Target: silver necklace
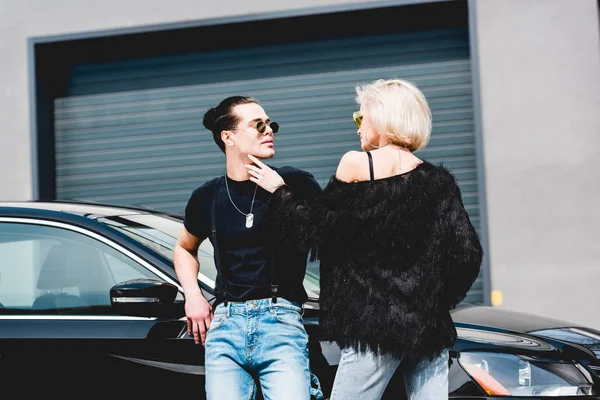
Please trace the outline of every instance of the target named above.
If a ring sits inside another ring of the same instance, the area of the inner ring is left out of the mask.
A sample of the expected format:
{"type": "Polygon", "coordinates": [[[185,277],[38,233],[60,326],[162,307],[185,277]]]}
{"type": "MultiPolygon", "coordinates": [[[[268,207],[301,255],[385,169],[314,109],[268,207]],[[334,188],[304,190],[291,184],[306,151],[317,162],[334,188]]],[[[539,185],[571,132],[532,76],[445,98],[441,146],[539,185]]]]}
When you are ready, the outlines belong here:
{"type": "Polygon", "coordinates": [[[257,191],[258,185],[256,185],[253,196],[249,213],[245,213],[240,210],[235,204],[232,199],[230,193],[228,186],[228,179],[226,174],[225,176],[226,188],[229,199],[231,203],[238,212],[239,212],[246,217],[245,227],[247,228],[251,228],[253,226],[254,216],[252,212],[254,202],[256,193],[257,191]]]}

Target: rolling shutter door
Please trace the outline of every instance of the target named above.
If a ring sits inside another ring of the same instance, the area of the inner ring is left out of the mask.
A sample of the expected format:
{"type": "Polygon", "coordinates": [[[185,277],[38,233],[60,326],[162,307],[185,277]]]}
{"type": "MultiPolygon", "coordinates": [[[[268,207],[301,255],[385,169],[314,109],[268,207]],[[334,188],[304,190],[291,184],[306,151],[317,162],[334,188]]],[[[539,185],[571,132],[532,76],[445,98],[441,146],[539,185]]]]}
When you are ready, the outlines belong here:
{"type": "MultiPolygon", "coordinates": [[[[468,30],[456,29],[351,38],[101,63],[76,66],[72,72],[67,96],[55,100],[56,199],[78,199],[125,205],[137,205],[181,214],[192,190],[206,181],[224,173],[224,156],[202,125],[203,112],[227,96],[242,94],[258,98],[269,116],[280,123],[281,130],[276,137],[276,156],[268,162],[273,166],[290,165],[311,171],[323,187],[334,173],[341,155],[348,150],[359,150],[359,142],[351,116],[356,108],[354,86],[380,78],[402,78],[415,82],[428,98],[433,114],[434,127],[430,144],[417,155],[434,163],[442,162],[454,172],[461,188],[465,205],[476,228],[480,228],[468,30]]],[[[466,301],[481,302],[483,285],[479,278],[466,301]]]]}

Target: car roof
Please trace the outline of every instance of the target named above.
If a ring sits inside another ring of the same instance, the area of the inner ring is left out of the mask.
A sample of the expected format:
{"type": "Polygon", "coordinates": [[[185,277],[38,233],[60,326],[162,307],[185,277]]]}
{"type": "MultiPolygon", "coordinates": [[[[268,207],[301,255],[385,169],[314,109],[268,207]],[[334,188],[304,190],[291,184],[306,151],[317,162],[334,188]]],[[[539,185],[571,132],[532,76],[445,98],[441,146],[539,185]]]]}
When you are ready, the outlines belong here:
{"type": "Polygon", "coordinates": [[[78,201],[35,201],[6,201],[0,202],[0,207],[19,208],[23,208],[64,212],[85,216],[98,216],[107,217],[127,215],[156,214],[167,214],[155,210],[139,207],[117,205],[78,201]]]}

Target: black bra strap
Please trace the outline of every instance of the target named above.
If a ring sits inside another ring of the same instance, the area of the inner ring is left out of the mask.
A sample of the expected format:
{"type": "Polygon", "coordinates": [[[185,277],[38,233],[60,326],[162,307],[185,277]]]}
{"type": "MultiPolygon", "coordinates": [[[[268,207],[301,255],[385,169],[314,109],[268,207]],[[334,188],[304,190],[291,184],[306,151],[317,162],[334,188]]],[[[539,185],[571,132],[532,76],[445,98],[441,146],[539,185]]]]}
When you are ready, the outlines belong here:
{"type": "Polygon", "coordinates": [[[374,176],[373,161],[370,151],[366,151],[368,158],[370,174],[370,180],[374,180],[374,176]]]}

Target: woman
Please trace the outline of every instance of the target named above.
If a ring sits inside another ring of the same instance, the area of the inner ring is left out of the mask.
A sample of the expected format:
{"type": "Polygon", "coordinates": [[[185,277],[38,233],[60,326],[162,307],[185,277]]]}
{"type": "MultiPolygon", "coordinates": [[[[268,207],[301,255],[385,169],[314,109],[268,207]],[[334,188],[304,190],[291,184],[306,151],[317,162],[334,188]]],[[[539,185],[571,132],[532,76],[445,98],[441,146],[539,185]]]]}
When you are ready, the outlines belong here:
{"type": "Polygon", "coordinates": [[[321,260],[321,321],[325,337],[336,341],[343,350],[331,395],[331,400],[362,399],[380,399],[395,370],[401,366],[408,399],[448,399],[448,350],[456,340],[456,332],[449,311],[462,300],[478,275],[483,253],[478,237],[464,208],[459,188],[452,174],[445,168],[420,159],[413,153],[427,145],[431,131],[431,112],[425,97],[415,85],[403,80],[379,80],[356,89],[360,111],[354,115],[363,151],[350,151],[341,158],[335,175],[330,179],[323,196],[312,202],[302,201],[278,174],[253,157],[254,165],[247,165],[252,180],[272,193],[264,214],[275,231],[271,232],[302,249],[312,249],[312,256],[321,260]]]}

